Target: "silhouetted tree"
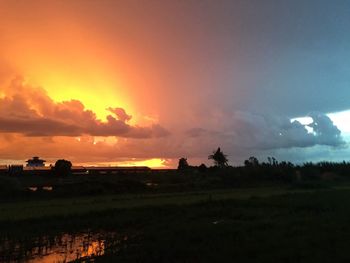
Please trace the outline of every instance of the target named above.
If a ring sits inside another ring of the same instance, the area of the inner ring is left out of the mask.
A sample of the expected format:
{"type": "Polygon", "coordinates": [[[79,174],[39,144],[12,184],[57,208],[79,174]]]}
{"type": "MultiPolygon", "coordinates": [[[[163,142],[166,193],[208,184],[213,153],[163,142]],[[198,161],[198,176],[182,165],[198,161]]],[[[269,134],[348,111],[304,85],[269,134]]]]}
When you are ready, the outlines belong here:
{"type": "Polygon", "coordinates": [[[220,147],[215,151],[212,152],[214,153],[210,155],[209,154],[208,159],[212,159],[214,161],[215,165],[216,166],[221,168],[229,166],[228,165],[228,160],[225,154],[221,151],[220,147]]]}
{"type": "Polygon", "coordinates": [[[55,173],[56,175],[61,176],[66,176],[71,174],[72,163],[70,161],[62,159],[58,160],[57,160],[54,167],[55,173]]]}
{"type": "Polygon", "coordinates": [[[259,166],[259,162],[257,158],[253,156],[251,157],[249,157],[249,159],[244,161],[245,166],[248,167],[255,167],[259,166]]]}
{"type": "Polygon", "coordinates": [[[198,168],[199,171],[202,172],[202,173],[207,171],[207,167],[203,162],[198,168]]]}
{"type": "Polygon", "coordinates": [[[187,161],[187,158],[180,158],[179,161],[178,166],[178,170],[185,170],[189,168],[189,165],[187,161]]]}
{"type": "Polygon", "coordinates": [[[273,157],[268,157],[267,160],[268,158],[268,163],[272,166],[277,166],[278,165],[278,161],[273,157]]]}

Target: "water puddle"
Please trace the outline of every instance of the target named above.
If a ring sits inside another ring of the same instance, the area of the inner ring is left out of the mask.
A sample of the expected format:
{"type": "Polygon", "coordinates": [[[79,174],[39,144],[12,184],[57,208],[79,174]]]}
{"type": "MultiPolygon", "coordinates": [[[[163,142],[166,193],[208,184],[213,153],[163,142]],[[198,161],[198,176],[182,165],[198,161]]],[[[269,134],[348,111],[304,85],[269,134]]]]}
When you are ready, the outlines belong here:
{"type": "Polygon", "coordinates": [[[0,262],[29,262],[31,263],[68,262],[76,260],[88,260],[105,254],[106,250],[118,251],[123,246],[127,240],[127,236],[119,235],[114,232],[105,232],[89,232],[74,234],[70,234],[66,233],[52,237],[47,236],[15,241],[13,240],[0,240],[0,262]]]}
{"type": "Polygon", "coordinates": [[[39,190],[46,191],[52,191],[53,189],[53,187],[51,186],[44,186],[40,188],[41,187],[34,186],[30,186],[32,187],[28,187],[27,189],[32,192],[35,192],[39,190]]]}

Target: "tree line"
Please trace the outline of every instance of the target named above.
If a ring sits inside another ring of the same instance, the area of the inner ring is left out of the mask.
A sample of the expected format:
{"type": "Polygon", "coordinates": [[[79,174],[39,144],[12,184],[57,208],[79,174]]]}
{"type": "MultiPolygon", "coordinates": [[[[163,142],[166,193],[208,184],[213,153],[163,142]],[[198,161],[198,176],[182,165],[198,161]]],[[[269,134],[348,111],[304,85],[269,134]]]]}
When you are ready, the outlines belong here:
{"type": "Polygon", "coordinates": [[[179,161],[177,170],[180,172],[197,172],[205,174],[213,174],[225,176],[233,178],[241,178],[245,177],[254,180],[289,181],[294,181],[320,179],[329,179],[334,180],[339,177],[350,177],[350,163],[345,161],[339,162],[329,162],[325,161],[316,163],[310,162],[306,162],[302,164],[294,164],[288,161],[279,161],[274,157],[267,157],[267,162],[260,162],[256,157],[252,156],[245,160],[244,161],[244,165],[235,167],[228,165],[227,155],[225,155],[220,147],[207,157],[208,159],[213,161],[214,166],[208,167],[204,164],[197,166],[193,166],[188,163],[187,158],[180,158],[179,161]]]}

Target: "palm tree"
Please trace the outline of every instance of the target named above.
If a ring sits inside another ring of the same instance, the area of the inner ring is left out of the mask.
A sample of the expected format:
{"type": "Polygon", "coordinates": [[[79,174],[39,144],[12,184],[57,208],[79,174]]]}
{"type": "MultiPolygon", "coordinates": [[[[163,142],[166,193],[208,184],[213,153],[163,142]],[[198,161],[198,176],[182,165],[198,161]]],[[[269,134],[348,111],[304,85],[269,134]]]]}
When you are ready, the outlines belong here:
{"type": "Polygon", "coordinates": [[[213,154],[209,155],[208,158],[214,161],[215,165],[216,166],[221,168],[229,166],[228,165],[228,159],[226,158],[227,156],[221,151],[220,147],[215,151],[213,151],[213,154]]]}

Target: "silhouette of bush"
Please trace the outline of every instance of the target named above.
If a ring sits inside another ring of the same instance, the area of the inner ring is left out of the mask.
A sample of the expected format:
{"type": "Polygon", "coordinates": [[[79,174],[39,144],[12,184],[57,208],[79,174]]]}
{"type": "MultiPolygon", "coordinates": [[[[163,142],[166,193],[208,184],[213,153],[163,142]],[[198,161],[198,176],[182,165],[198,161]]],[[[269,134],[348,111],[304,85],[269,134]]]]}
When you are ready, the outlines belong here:
{"type": "Polygon", "coordinates": [[[187,161],[187,158],[180,158],[179,161],[178,166],[178,170],[182,171],[188,169],[190,167],[187,161]]]}
{"type": "Polygon", "coordinates": [[[59,160],[57,160],[54,167],[55,174],[58,176],[66,176],[71,175],[72,162],[62,159],[59,160]]]}

